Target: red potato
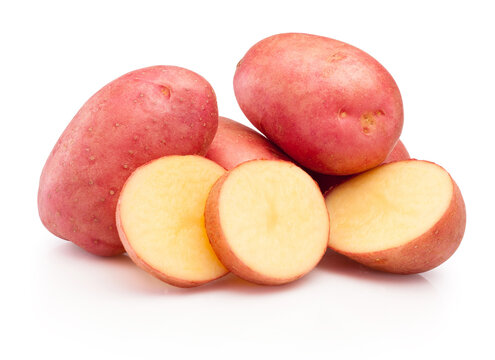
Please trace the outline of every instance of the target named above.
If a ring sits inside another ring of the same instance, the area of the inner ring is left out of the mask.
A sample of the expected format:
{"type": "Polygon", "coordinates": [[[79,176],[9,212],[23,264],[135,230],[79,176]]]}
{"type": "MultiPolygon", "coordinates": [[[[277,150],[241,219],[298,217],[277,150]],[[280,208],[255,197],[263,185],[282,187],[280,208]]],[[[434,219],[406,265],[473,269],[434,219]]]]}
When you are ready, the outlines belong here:
{"type": "Polygon", "coordinates": [[[115,226],[115,210],[121,188],[128,176],[139,166],[153,159],[170,154],[205,154],[215,134],[218,121],[218,112],[215,94],[209,83],[199,75],[186,69],[172,66],[155,66],[128,73],[105,86],[89,99],[74,117],[57,142],[42,171],[38,196],[38,207],[41,220],[47,229],[57,236],[70,241],[96,255],[109,256],[125,252],[115,226]]]}
{"type": "Polygon", "coordinates": [[[201,285],[221,277],[228,272],[218,259],[213,251],[206,234],[204,222],[204,208],[210,190],[217,179],[225,173],[224,169],[214,162],[199,156],[168,156],[154,160],[136,169],[124,184],[118,203],[116,214],[117,228],[123,244],[131,259],[141,268],[163,281],[178,287],[192,287],[201,285]]]}
{"type": "Polygon", "coordinates": [[[275,160],[290,160],[280,150],[263,136],[255,131],[239,123],[224,117],[219,117],[218,129],[206,155],[207,158],[214,161],[228,170],[233,168],[243,162],[250,160],[260,159],[275,160]]]}
{"type": "MultiPolygon", "coordinates": [[[[344,176],[328,175],[315,172],[309,170],[308,172],[319,185],[322,193],[324,193],[333,186],[335,186],[353,177],[351,176],[344,176]]],[[[386,159],[382,164],[386,164],[392,162],[410,159],[410,155],[400,139],[386,159]]]]}
{"type": "Polygon", "coordinates": [[[246,117],[264,134],[292,158],[305,167],[320,173],[336,175],[348,175],[365,171],[382,163],[390,152],[401,134],[403,123],[403,108],[400,92],[394,80],[384,67],[368,54],[348,44],[328,38],[308,34],[291,33],[271,36],[255,44],[238,64],[234,79],[234,89],[237,100],[246,117]]]}
{"type": "Polygon", "coordinates": [[[449,174],[441,167],[433,163],[417,160],[406,160],[383,165],[359,175],[330,190],[326,196],[326,203],[332,223],[329,240],[329,247],[342,254],[373,269],[400,274],[409,274],[427,271],[436,267],[449,258],[457,249],[462,239],[466,223],[466,212],[461,192],[449,174]]]}
{"type": "Polygon", "coordinates": [[[382,164],[382,165],[385,164],[398,161],[406,160],[410,159],[410,155],[405,146],[401,140],[398,140],[398,141],[391,152],[390,153],[382,164]]]}
{"type": "Polygon", "coordinates": [[[205,227],[213,249],[225,267],[243,279],[260,284],[269,285],[283,284],[298,279],[314,268],[326,251],[329,231],[329,219],[323,197],[316,184],[308,174],[291,162],[276,160],[252,160],[241,164],[224,175],[215,183],[207,199],[205,210],[205,227]]]}

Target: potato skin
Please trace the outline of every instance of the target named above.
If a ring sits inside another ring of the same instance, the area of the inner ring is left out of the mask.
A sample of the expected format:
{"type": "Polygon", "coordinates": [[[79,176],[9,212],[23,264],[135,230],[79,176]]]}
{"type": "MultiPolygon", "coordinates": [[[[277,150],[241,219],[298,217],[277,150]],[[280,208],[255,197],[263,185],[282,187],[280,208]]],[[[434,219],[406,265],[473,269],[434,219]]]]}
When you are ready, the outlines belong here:
{"type": "MultiPolygon", "coordinates": [[[[323,174],[308,170],[308,172],[318,184],[323,194],[332,187],[337,185],[351,178],[353,175],[343,176],[329,175],[323,174]]],[[[407,160],[410,159],[410,155],[401,140],[398,141],[392,151],[381,165],[397,161],[407,160]]]]}
{"type": "Polygon", "coordinates": [[[411,158],[410,155],[405,146],[401,140],[398,140],[394,147],[383,163],[381,165],[389,163],[398,161],[407,160],[411,158]]]}
{"type": "MultiPolygon", "coordinates": [[[[330,246],[331,249],[356,261],[370,268],[380,271],[399,274],[414,274],[428,271],[440,265],[453,255],[459,246],[464,234],[466,223],[466,210],[464,201],[459,188],[452,178],[451,179],[453,186],[453,194],[450,205],[439,221],[430,228],[427,232],[403,245],[393,248],[385,250],[365,253],[352,253],[339,250],[330,246]]],[[[332,190],[330,190],[326,196],[330,195],[332,190]]]]}
{"type": "Polygon", "coordinates": [[[47,229],[57,236],[70,241],[96,255],[109,256],[124,252],[115,224],[115,210],[121,188],[129,175],[139,166],[153,159],[166,155],[205,154],[215,134],[218,122],[218,112],[215,94],[209,83],[199,75],[189,70],[173,66],[153,66],[128,73],[106,85],[85,103],[66,128],[53,149],[42,171],[38,195],[38,207],[41,220],[47,229]]]}
{"type": "Polygon", "coordinates": [[[361,172],[376,166],[384,161],[399,138],[403,124],[403,108],[400,92],[394,80],[384,67],[368,54],[346,43],[320,36],[297,33],[290,33],[271,36],[255,44],[239,63],[234,78],[234,89],[237,100],[246,117],[264,134],[292,158],[305,167],[320,173],[336,175],[347,175],[361,172]]]}
{"type": "Polygon", "coordinates": [[[224,117],[219,117],[218,124],[218,129],[206,155],[207,158],[217,163],[226,169],[229,170],[243,162],[256,159],[281,160],[290,160],[280,150],[262,135],[240,123],[224,117]]]}

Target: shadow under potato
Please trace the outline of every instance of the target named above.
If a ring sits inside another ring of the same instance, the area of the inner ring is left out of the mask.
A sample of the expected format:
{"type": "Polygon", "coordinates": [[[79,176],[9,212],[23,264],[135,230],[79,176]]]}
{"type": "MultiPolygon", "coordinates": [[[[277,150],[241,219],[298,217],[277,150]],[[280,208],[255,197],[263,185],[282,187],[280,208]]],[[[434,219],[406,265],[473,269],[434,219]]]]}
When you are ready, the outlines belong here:
{"type": "MultiPolygon", "coordinates": [[[[311,273],[300,279],[287,284],[276,286],[266,286],[254,284],[239,278],[231,273],[214,281],[198,287],[188,288],[178,288],[161,281],[136,266],[126,254],[112,257],[101,257],[90,254],[71,243],[66,242],[57,247],[53,256],[58,259],[63,258],[71,263],[77,262],[92,268],[99,277],[104,277],[104,282],[111,285],[119,291],[145,293],[159,295],[178,295],[183,296],[199,294],[209,292],[228,292],[252,295],[265,295],[289,291],[306,285],[313,280],[311,273]]],[[[391,284],[395,286],[408,286],[415,285],[432,287],[427,279],[420,275],[400,275],[381,272],[370,269],[329,249],[314,271],[327,273],[331,275],[343,276],[366,282],[382,284],[391,284]]],[[[87,276],[92,276],[89,270],[87,276]]]]}
{"type": "Polygon", "coordinates": [[[373,282],[393,284],[429,284],[429,281],[419,274],[403,275],[382,272],[368,268],[328,248],[326,253],[320,262],[317,268],[321,270],[348,277],[357,278],[373,282]]]}
{"type": "MultiPolygon", "coordinates": [[[[118,290],[128,292],[138,292],[159,295],[191,295],[209,292],[228,292],[255,295],[277,293],[290,290],[303,285],[311,279],[309,274],[303,278],[287,284],[276,286],[266,286],[254,284],[244,280],[230,273],[223,277],[211,282],[197,287],[187,288],[181,288],[170,285],[152,276],[134,264],[127,254],[110,257],[102,257],[93,255],[69,242],[66,242],[55,248],[57,252],[52,255],[58,259],[63,258],[71,263],[85,263],[81,266],[88,266],[95,270],[100,278],[104,276],[104,282],[118,288],[118,290]]],[[[88,271],[88,277],[92,275],[88,271]]]]}

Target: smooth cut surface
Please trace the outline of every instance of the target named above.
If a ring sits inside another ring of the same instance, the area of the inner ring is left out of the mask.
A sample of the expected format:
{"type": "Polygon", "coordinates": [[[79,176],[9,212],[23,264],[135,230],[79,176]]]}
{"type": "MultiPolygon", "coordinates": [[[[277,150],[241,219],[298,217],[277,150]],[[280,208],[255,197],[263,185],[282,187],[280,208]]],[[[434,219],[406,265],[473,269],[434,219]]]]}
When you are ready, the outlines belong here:
{"type": "Polygon", "coordinates": [[[225,171],[222,167],[207,159],[197,156],[167,156],[152,162],[138,169],[126,183],[119,202],[119,206],[121,227],[133,252],[150,267],[170,277],[195,282],[204,282],[223,276],[227,271],[217,258],[209,244],[204,225],[204,207],[210,189],[214,183],[225,171]]]}
{"type": "Polygon", "coordinates": [[[219,203],[219,212],[222,230],[231,250],[239,260],[254,271],[268,277],[282,279],[297,277],[311,270],[317,263],[325,252],[326,244],[325,238],[328,234],[329,226],[328,214],[321,193],[312,179],[302,170],[289,162],[279,161],[260,160],[244,163],[231,172],[222,186],[219,203]]]}
{"type": "Polygon", "coordinates": [[[437,223],[449,207],[453,194],[453,183],[448,173],[438,165],[424,161],[401,161],[376,168],[354,178],[335,188],[326,199],[327,205],[332,223],[329,243],[330,247],[346,252],[357,253],[363,253],[388,249],[400,246],[420,236],[437,223]]]}

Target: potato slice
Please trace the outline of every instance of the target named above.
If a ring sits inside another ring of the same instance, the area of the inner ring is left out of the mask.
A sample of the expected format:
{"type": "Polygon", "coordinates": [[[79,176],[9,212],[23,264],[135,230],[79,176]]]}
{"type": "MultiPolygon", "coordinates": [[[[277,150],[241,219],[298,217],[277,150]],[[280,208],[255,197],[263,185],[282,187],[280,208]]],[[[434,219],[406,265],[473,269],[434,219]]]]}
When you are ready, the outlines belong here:
{"type": "Polygon", "coordinates": [[[465,206],[459,189],[448,173],[441,167],[431,162],[415,160],[407,160],[381,166],[357,176],[334,188],[326,196],[326,203],[332,223],[329,241],[329,246],[336,251],[374,269],[401,274],[417,273],[429,270],[441,264],[453,254],[459,245],[463,235],[466,221],[465,206]]]}
{"type": "Polygon", "coordinates": [[[116,218],[120,237],[128,254],[136,264],[158,278],[172,285],[183,287],[191,287],[200,285],[225,275],[228,271],[220,262],[210,246],[204,225],[204,207],[209,192],[214,183],[225,171],[222,167],[204,157],[192,156],[168,156],[157,159],[136,169],[124,185],[118,202],[116,218]]]}
{"type": "Polygon", "coordinates": [[[278,160],[253,160],[241,164],[219,179],[212,189],[207,201],[205,213],[205,222],[208,235],[213,248],[223,264],[231,271],[240,277],[255,283],[271,285],[286,283],[300,278],[316,266],[326,250],[329,230],[329,220],[323,197],[317,185],[308,174],[292,163],[278,160]]]}

